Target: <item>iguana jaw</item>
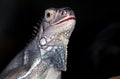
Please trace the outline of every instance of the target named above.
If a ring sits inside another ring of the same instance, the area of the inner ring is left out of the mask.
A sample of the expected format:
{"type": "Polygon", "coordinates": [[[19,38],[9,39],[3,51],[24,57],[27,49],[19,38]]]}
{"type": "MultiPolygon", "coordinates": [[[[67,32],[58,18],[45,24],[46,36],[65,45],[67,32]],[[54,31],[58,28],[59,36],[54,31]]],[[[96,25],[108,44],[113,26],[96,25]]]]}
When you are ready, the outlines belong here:
{"type": "Polygon", "coordinates": [[[67,17],[66,17],[60,20],[53,24],[51,25],[57,25],[70,20],[75,20],[75,16],[69,16],[67,17]]]}

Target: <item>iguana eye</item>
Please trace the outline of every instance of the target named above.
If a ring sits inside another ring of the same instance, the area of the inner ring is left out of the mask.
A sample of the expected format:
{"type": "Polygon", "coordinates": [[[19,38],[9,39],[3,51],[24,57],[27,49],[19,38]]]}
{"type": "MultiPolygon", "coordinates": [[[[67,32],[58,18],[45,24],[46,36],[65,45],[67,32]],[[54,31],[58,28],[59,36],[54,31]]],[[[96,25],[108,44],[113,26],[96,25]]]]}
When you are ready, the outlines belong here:
{"type": "Polygon", "coordinates": [[[49,13],[47,13],[47,18],[50,18],[51,16],[51,14],[49,13]]]}
{"type": "Polygon", "coordinates": [[[54,13],[56,13],[52,10],[47,10],[45,13],[45,17],[46,21],[51,21],[54,17],[54,13]]]}

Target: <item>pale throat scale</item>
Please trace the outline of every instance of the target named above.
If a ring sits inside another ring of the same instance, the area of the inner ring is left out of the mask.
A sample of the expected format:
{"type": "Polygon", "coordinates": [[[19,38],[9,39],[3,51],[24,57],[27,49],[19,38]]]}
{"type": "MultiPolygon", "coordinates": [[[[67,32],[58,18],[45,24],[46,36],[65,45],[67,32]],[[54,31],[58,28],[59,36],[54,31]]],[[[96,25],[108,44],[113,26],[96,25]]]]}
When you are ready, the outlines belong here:
{"type": "Polygon", "coordinates": [[[49,8],[45,10],[45,14],[43,19],[39,27],[38,32],[34,39],[27,45],[27,47],[22,50],[7,66],[3,71],[0,76],[0,79],[61,79],[61,71],[66,71],[67,59],[67,47],[69,40],[70,37],[74,29],[76,21],[74,12],[71,8],[67,7],[62,7],[64,8],[49,8]]]}

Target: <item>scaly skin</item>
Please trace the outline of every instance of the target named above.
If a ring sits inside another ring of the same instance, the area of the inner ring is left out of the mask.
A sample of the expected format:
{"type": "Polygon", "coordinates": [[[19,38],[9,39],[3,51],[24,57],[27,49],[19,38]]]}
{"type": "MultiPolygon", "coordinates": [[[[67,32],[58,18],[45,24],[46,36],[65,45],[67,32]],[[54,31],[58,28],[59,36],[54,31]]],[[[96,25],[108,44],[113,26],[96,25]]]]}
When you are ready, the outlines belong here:
{"type": "Polygon", "coordinates": [[[31,41],[29,45],[23,50],[12,60],[1,74],[0,77],[0,79],[60,79],[61,77],[61,71],[66,71],[67,57],[67,47],[69,40],[70,37],[75,25],[75,17],[74,13],[70,8],[66,7],[64,8],[50,8],[45,11],[45,15],[42,22],[41,23],[39,31],[35,38],[31,41]]]}

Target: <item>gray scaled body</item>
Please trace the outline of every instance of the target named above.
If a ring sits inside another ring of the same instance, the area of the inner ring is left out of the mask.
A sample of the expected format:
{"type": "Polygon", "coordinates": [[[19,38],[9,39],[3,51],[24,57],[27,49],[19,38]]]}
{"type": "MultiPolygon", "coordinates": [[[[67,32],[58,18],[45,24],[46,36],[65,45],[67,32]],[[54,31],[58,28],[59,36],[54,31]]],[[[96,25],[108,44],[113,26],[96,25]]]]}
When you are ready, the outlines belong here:
{"type": "Polygon", "coordinates": [[[11,61],[1,74],[0,77],[0,79],[60,79],[61,77],[61,71],[66,71],[67,57],[67,47],[69,40],[70,37],[75,25],[75,16],[73,10],[72,11],[69,7],[66,7],[62,8],[50,8],[46,10],[45,9],[45,14],[43,19],[41,23],[39,31],[36,36],[25,49],[24,49],[11,61]]]}

